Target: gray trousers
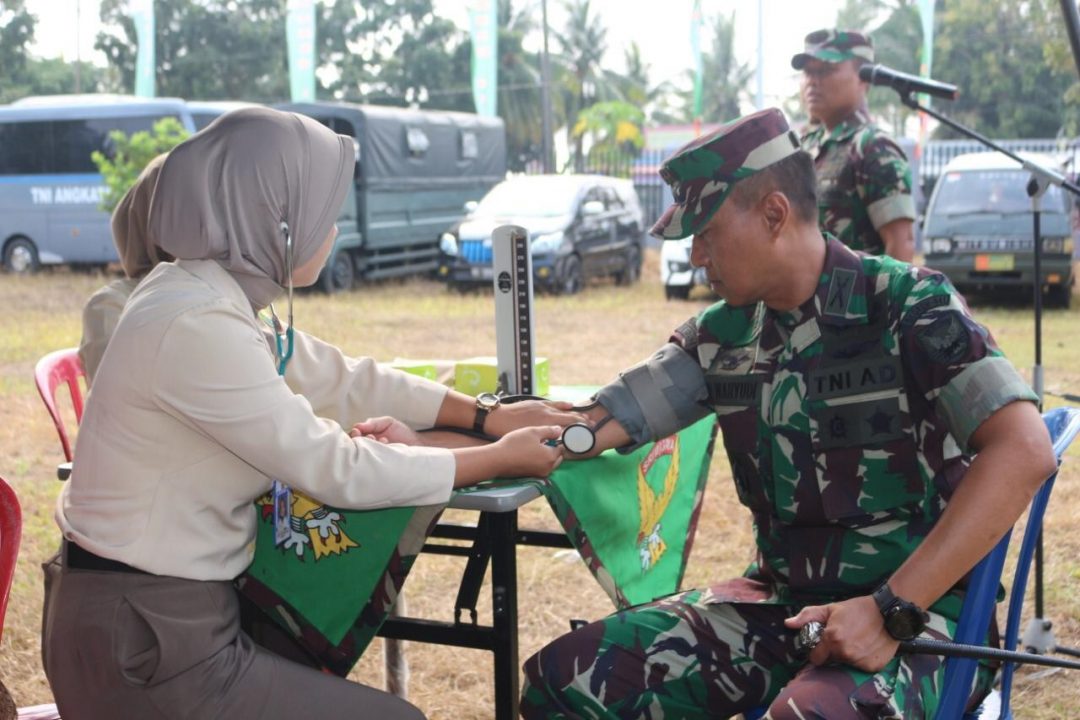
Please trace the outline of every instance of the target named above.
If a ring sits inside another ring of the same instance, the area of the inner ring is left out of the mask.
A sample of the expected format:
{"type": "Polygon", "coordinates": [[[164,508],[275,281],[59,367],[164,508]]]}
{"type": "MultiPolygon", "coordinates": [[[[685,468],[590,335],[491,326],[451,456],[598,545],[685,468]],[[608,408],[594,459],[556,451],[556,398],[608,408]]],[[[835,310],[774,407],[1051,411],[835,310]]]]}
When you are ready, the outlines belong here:
{"type": "Polygon", "coordinates": [[[259,647],[240,630],[238,602],[232,583],[185,580],[173,577],[64,568],[58,556],[45,564],[45,600],[42,636],[42,660],[61,715],[66,720],[88,720],[124,718],[183,720],[243,719],[354,718],[424,720],[418,708],[392,695],[291,662],[259,647]]]}

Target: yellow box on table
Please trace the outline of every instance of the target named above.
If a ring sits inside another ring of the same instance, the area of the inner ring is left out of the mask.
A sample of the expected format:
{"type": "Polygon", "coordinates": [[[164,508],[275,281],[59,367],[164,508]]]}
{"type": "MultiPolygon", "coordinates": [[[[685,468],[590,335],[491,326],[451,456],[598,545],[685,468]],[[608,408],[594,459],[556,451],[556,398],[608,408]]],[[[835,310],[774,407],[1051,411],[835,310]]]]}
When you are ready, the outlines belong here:
{"type": "MultiPolygon", "coordinates": [[[[498,378],[497,359],[493,356],[478,356],[459,361],[455,364],[454,379],[454,388],[460,392],[474,396],[484,392],[496,392],[498,388],[498,378]]],[[[546,357],[536,358],[534,385],[532,394],[546,396],[550,391],[549,378],[549,362],[546,357]]]]}

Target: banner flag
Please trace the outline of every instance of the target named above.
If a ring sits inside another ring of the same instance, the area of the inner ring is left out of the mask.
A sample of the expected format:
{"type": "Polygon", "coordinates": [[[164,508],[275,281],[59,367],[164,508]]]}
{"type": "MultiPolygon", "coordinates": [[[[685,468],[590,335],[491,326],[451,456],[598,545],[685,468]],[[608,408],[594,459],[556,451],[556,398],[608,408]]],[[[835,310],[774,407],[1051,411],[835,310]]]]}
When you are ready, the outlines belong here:
{"type": "Polygon", "coordinates": [[[139,97],[154,98],[156,93],[155,82],[155,26],[153,0],[133,0],[131,7],[132,19],[136,31],[137,47],[135,82],[134,94],[139,97]]]}
{"type": "Polygon", "coordinates": [[[693,73],[694,73],[692,106],[693,110],[693,116],[695,123],[700,123],[703,110],[703,70],[701,44],[701,33],[703,22],[700,0],[695,0],[692,11],[690,41],[691,45],[693,73]]]}
{"type": "Polygon", "coordinates": [[[288,0],[286,8],[286,25],[291,101],[296,102],[315,102],[315,45],[316,29],[315,6],[314,0],[288,0]]]}
{"type": "MultiPolygon", "coordinates": [[[[358,511],[330,508],[295,492],[290,517],[292,537],[281,546],[275,546],[270,496],[258,501],[259,519],[253,565],[236,581],[239,589],[336,675],[347,675],[386,618],[415,559],[442,512],[444,506],[358,511]]],[[[545,481],[532,481],[546,497],[574,547],[616,607],[624,608],[678,591],[695,534],[716,432],[716,418],[711,414],[690,427],[625,455],[610,451],[586,461],[564,463],[545,481]]]]}
{"type": "Polygon", "coordinates": [[[563,528],[593,575],[618,608],[624,608],[670,594],[679,589],[695,533],[709,467],[716,427],[715,415],[710,415],[676,434],[623,455],[612,451],[585,462],[564,462],[550,478],[544,492],[563,528]]]}
{"type": "MultiPolygon", "coordinates": [[[[925,77],[930,77],[932,72],[933,45],[935,20],[934,13],[935,0],[918,0],[918,8],[921,21],[923,40],[920,62],[920,76],[925,77]]],[[[920,100],[923,104],[930,104],[930,96],[921,93],[920,100]]]]}
{"type": "Polygon", "coordinates": [[[482,116],[495,116],[497,112],[497,62],[498,28],[497,0],[473,0],[469,6],[470,35],[472,44],[472,89],[476,113],[482,116]]]}

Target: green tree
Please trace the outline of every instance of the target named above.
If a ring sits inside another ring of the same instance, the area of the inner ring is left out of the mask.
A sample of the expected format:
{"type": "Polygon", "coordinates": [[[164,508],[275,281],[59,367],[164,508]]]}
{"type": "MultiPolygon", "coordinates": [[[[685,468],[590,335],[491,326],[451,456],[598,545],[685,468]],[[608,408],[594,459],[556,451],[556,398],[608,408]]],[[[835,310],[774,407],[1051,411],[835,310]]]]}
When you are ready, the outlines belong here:
{"type": "MultiPolygon", "coordinates": [[[[908,74],[919,75],[923,39],[919,11],[915,0],[847,0],[846,4],[838,13],[836,24],[839,28],[851,29],[869,34],[874,44],[876,62],[908,74]]],[[[868,94],[868,103],[873,115],[887,119],[895,128],[902,128],[912,111],[902,104],[897,93],[889,88],[873,87],[868,94]]]]}
{"type": "Polygon", "coordinates": [[[36,18],[25,8],[23,0],[5,0],[0,6],[0,101],[5,103],[31,93],[27,68],[28,62],[27,46],[33,40],[36,18]]]}
{"type": "MultiPolygon", "coordinates": [[[[240,99],[260,101],[280,100],[288,96],[287,54],[284,28],[285,2],[274,0],[155,0],[155,42],[157,95],[204,99],[240,99]]],[[[127,0],[102,0],[101,19],[105,29],[97,37],[95,47],[106,55],[109,64],[118,70],[123,88],[134,88],[137,39],[127,0]]]]}
{"type": "Polygon", "coordinates": [[[643,128],[645,114],[640,108],[627,102],[619,101],[606,101],[596,103],[580,112],[573,130],[574,138],[590,137],[592,141],[589,159],[600,158],[603,165],[613,165],[629,169],[629,164],[644,145],[643,128]]]}
{"type": "MultiPolygon", "coordinates": [[[[724,122],[740,116],[740,97],[746,93],[748,84],[753,75],[753,70],[747,63],[739,63],[736,59],[734,49],[735,16],[733,11],[731,15],[717,15],[711,23],[712,39],[709,50],[702,49],[703,86],[702,91],[702,117],[705,122],[724,122]]],[[[693,70],[688,72],[691,89],[680,92],[685,109],[684,122],[693,122],[693,70]]]]}
{"type": "Polygon", "coordinates": [[[189,135],[177,119],[169,117],[161,119],[154,124],[152,132],[140,131],[133,133],[130,137],[121,131],[112,131],[109,136],[113,147],[109,157],[99,151],[94,151],[91,156],[102,175],[107,189],[102,198],[101,209],[111,213],[149,162],[159,154],[167,152],[184,140],[189,135]]]}
{"type": "Polygon", "coordinates": [[[463,34],[453,23],[434,14],[433,0],[403,0],[363,3],[339,1],[323,11],[324,19],[318,27],[325,37],[320,62],[329,61],[340,73],[329,89],[340,99],[381,104],[410,105],[448,109],[472,109],[472,102],[466,55],[460,48],[466,42],[463,34]]]}
{"type": "Polygon", "coordinates": [[[516,171],[524,170],[529,161],[540,161],[542,154],[542,108],[540,59],[538,54],[525,51],[524,39],[539,28],[525,5],[515,6],[514,0],[499,0],[498,7],[499,24],[498,43],[498,86],[497,109],[506,126],[509,169],[516,171]]]}
{"type": "Polygon", "coordinates": [[[626,67],[624,74],[616,78],[618,93],[625,101],[643,110],[647,119],[657,121],[666,121],[670,120],[672,110],[671,103],[674,91],[671,83],[667,80],[654,84],[649,81],[650,66],[646,63],[636,42],[631,42],[624,52],[624,63],[626,67]]]}
{"type": "Polygon", "coordinates": [[[582,111],[599,101],[620,99],[617,86],[617,75],[603,68],[603,60],[608,48],[606,28],[591,9],[590,0],[568,0],[566,7],[568,18],[562,33],[557,34],[557,42],[560,49],[555,59],[558,68],[553,68],[553,74],[557,74],[559,90],[556,109],[566,126],[568,144],[573,148],[573,166],[580,169],[583,163],[582,136],[574,136],[573,130],[582,111]]]}
{"type": "MultiPolygon", "coordinates": [[[[1047,62],[1047,58],[1068,51],[1064,31],[1059,26],[1063,23],[1057,0],[1001,0],[992,4],[979,0],[941,0],[937,8],[934,61],[942,79],[957,84],[961,90],[959,98],[943,109],[952,117],[991,137],[1008,138],[1054,137],[1065,127],[1075,127],[1078,108],[1076,98],[1065,96],[1077,76],[1047,62]]],[[[955,133],[941,125],[935,134],[939,137],[954,137],[955,133]]]]}

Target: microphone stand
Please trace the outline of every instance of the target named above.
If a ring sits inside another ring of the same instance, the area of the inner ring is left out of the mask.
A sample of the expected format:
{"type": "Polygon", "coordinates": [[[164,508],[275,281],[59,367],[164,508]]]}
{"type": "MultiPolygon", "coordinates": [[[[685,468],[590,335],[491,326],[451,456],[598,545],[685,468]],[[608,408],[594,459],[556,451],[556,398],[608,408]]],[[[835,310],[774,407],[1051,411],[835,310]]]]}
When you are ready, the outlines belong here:
{"type": "MultiPolygon", "coordinates": [[[[983,135],[918,102],[910,91],[899,93],[901,102],[908,107],[927,114],[960,133],[1014,160],[1032,174],[1026,188],[1032,203],[1033,226],[1034,270],[1035,362],[1032,374],[1033,388],[1038,397],[1038,408],[1042,410],[1044,392],[1042,358],[1041,318],[1042,312],[1042,242],[1040,221],[1041,213],[1041,198],[1051,183],[1080,198],[1080,187],[1069,181],[1059,173],[1023,158],[1001,146],[983,135]]],[[[1032,653],[1043,654],[1058,652],[1080,658],[1080,650],[1056,645],[1052,629],[1053,622],[1043,617],[1043,537],[1040,529],[1035,557],[1035,615],[1030,621],[1023,637],[1024,646],[1032,653]]]]}

